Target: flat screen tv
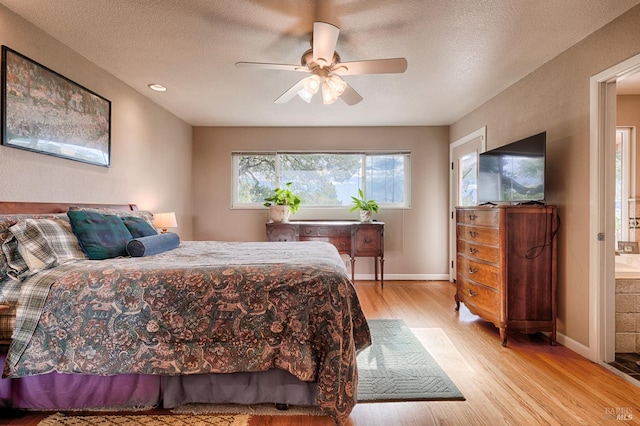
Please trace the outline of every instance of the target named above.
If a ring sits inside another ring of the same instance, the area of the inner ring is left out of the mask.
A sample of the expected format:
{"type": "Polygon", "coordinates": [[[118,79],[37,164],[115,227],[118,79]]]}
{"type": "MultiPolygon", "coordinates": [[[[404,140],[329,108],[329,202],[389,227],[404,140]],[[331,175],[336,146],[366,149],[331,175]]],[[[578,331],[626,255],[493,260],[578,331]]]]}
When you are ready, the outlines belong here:
{"type": "Polygon", "coordinates": [[[545,197],[545,166],[546,144],[546,131],[480,154],[478,168],[478,204],[491,204],[544,203],[545,197]]]}

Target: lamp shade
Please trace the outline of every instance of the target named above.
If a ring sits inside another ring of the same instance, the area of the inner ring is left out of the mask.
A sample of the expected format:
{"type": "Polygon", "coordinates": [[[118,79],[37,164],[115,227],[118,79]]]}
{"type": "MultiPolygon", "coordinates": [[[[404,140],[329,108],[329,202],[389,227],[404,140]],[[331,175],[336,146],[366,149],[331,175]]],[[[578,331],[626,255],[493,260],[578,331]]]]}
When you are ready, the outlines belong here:
{"type": "Polygon", "coordinates": [[[327,77],[326,81],[336,98],[342,95],[346,89],[347,83],[337,75],[334,75],[327,77]]]}
{"type": "Polygon", "coordinates": [[[332,89],[326,81],[322,83],[322,88],[323,104],[328,105],[333,103],[337,100],[338,96],[334,93],[332,89]]]}
{"type": "Polygon", "coordinates": [[[172,228],[177,227],[177,222],[175,212],[167,212],[165,213],[156,213],[153,215],[155,227],[163,230],[164,232],[168,228],[172,228]]]}

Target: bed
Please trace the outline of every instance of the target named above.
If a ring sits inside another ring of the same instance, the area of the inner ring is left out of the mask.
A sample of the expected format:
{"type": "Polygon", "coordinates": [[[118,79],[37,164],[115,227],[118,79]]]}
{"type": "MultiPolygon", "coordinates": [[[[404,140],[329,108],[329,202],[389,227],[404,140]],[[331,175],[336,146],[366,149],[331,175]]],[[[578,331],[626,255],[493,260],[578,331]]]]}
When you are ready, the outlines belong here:
{"type": "MultiPolygon", "coordinates": [[[[327,243],[306,242],[292,243],[181,241],[177,247],[149,256],[120,256],[98,260],[59,257],[54,266],[34,272],[27,267],[22,277],[0,276],[0,303],[11,306],[16,315],[12,338],[0,360],[4,375],[0,382],[0,404],[23,409],[119,409],[160,406],[169,408],[188,403],[275,403],[297,405],[317,405],[339,425],[345,422],[356,402],[357,374],[356,353],[370,344],[370,334],[355,291],[336,248],[327,243]]],[[[149,212],[139,212],[135,205],[95,205],[73,206],[69,204],[0,202],[0,237],[4,241],[12,235],[6,230],[23,219],[68,221],[67,209],[101,212],[106,217],[145,217],[149,212]]],[[[3,245],[2,255],[5,268],[8,259],[3,245]]]]}

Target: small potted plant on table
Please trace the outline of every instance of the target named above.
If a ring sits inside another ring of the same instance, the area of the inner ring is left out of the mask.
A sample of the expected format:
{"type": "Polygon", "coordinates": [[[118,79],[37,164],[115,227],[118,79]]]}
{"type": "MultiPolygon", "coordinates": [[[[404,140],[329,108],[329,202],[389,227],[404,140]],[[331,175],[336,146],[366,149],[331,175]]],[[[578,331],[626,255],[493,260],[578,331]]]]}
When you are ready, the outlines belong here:
{"type": "Polygon", "coordinates": [[[366,200],[362,189],[358,189],[358,197],[351,196],[353,206],[350,210],[350,212],[357,210],[361,211],[360,212],[360,222],[372,222],[372,212],[376,214],[379,210],[379,206],[375,200],[366,200]]]}
{"type": "Polygon", "coordinates": [[[291,189],[292,182],[286,183],[284,188],[276,187],[272,195],[268,197],[264,198],[264,206],[270,208],[270,217],[273,222],[288,222],[291,213],[295,214],[298,210],[301,202],[301,198],[292,192],[291,189]]]}

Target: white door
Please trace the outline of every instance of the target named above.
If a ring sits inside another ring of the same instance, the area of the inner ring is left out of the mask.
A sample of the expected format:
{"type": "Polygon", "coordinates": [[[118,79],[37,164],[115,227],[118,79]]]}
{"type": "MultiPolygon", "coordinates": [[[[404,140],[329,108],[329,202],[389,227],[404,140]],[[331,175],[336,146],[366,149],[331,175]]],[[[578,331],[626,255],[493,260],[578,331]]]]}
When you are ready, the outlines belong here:
{"type": "Polygon", "coordinates": [[[484,127],[454,142],[450,146],[450,281],[454,281],[456,276],[456,234],[455,211],[455,206],[472,206],[477,205],[478,155],[486,150],[486,127],[484,127]]]}

